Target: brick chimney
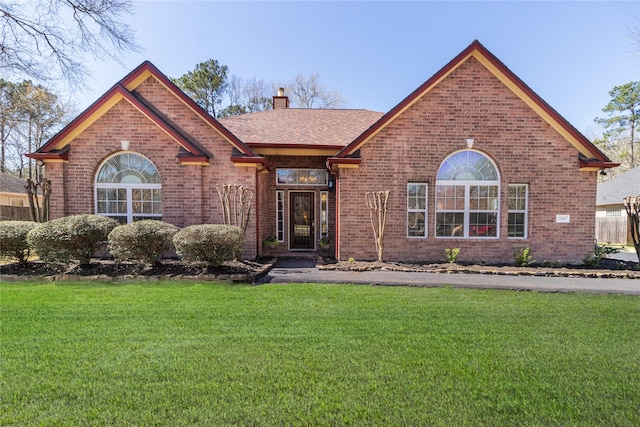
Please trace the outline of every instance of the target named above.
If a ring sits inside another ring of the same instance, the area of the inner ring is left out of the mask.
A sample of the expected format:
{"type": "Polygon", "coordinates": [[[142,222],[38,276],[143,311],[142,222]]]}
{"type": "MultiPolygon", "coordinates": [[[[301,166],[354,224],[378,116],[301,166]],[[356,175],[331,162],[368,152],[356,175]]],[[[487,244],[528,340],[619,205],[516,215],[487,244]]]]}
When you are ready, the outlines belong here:
{"type": "Polygon", "coordinates": [[[278,89],[278,94],[277,96],[273,96],[273,108],[274,110],[281,109],[285,109],[289,107],[289,99],[288,97],[284,95],[284,87],[283,89],[282,87],[278,89]]]}

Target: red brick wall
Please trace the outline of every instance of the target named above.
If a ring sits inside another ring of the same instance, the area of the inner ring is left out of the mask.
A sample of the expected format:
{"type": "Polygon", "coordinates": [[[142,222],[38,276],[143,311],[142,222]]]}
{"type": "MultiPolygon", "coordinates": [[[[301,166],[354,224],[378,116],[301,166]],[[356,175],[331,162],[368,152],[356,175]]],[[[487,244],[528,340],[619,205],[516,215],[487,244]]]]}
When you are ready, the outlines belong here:
{"type": "Polygon", "coordinates": [[[410,261],[443,261],[445,248],[460,247],[459,261],[513,262],[513,248],[531,247],[534,257],[539,261],[580,262],[583,256],[593,250],[596,180],[596,172],[579,172],[578,152],[553,129],[472,57],[361,148],[362,163],[358,169],[343,169],[339,170],[340,206],[340,259],[376,259],[374,240],[364,197],[366,191],[391,190],[384,244],[385,260],[410,261]],[[499,239],[493,240],[435,238],[435,185],[438,169],[445,158],[456,151],[466,149],[466,138],[475,138],[474,148],[484,153],[496,163],[501,178],[499,239]],[[411,181],[428,182],[428,237],[424,239],[406,238],[406,184],[411,181]],[[529,184],[529,236],[526,240],[507,239],[507,187],[509,183],[529,184]],[[568,214],[572,220],[569,224],[556,224],[556,214],[568,214]]]}
{"type": "MultiPolygon", "coordinates": [[[[139,91],[183,130],[200,143],[213,154],[209,166],[191,165],[181,165],[177,158],[180,146],[157,126],[123,99],[71,142],[68,164],[47,164],[47,176],[54,181],[55,186],[52,195],[52,217],[95,212],[94,189],[95,176],[100,166],[105,159],[121,150],[121,140],[129,140],[129,151],[138,153],[150,159],[158,170],[161,178],[163,220],[181,227],[202,223],[222,223],[222,209],[216,187],[225,184],[240,184],[256,189],[256,168],[236,167],[230,160],[233,147],[212,128],[151,77],[139,87],[139,91]],[[64,193],[57,189],[64,188],[64,193]],[[65,182],[64,187],[58,183],[65,182]]],[[[256,257],[256,223],[254,206],[247,231],[244,257],[251,258],[256,257]]]]}

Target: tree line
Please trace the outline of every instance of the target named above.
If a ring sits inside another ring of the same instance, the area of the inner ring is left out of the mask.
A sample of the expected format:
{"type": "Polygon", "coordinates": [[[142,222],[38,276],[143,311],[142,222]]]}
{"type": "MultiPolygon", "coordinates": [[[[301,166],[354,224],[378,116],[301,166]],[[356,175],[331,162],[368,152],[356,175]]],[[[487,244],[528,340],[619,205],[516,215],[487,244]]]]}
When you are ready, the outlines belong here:
{"type": "Polygon", "coordinates": [[[69,110],[68,106],[60,102],[57,95],[41,85],[36,85],[30,80],[14,83],[0,78],[0,172],[11,171],[24,178],[35,178],[36,172],[32,161],[23,155],[32,152],[38,148],[58,131],[66,120],[69,110]]]}
{"type": "Polygon", "coordinates": [[[264,80],[255,78],[245,79],[236,75],[230,75],[228,66],[220,64],[216,59],[210,59],[196,65],[194,69],[177,78],[170,79],[213,117],[218,118],[268,110],[272,109],[272,96],[277,93],[278,88],[285,88],[285,94],[290,98],[290,106],[294,108],[308,108],[331,109],[344,107],[345,101],[339,91],[326,88],[320,81],[320,76],[317,72],[307,76],[300,74],[293,79],[286,82],[274,82],[268,83],[264,80]]]}

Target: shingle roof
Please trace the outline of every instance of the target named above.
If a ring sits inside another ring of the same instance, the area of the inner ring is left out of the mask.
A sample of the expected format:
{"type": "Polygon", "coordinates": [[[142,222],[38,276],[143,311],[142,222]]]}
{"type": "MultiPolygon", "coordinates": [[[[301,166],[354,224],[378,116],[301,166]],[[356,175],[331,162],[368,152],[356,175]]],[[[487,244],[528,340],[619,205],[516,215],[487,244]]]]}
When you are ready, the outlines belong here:
{"type": "Polygon", "coordinates": [[[597,189],[596,206],[606,205],[623,204],[624,197],[640,195],[640,165],[607,181],[598,184],[597,189]]]}
{"type": "Polygon", "coordinates": [[[251,146],[255,144],[278,146],[293,146],[342,147],[346,146],[383,116],[383,113],[360,109],[354,110],[337,109],[333,110],[311,109],[278,109],[218,119],[220,123],[240,139],[251,146]]]}
{"type": "Polygon", "coordinates": [[[13,193],[26,194],[26,190],[25,187],[26,183],[26,179],[21,179],[13,175],[5,173],[0,173],[0,191],[9,193],[13,193]]]}

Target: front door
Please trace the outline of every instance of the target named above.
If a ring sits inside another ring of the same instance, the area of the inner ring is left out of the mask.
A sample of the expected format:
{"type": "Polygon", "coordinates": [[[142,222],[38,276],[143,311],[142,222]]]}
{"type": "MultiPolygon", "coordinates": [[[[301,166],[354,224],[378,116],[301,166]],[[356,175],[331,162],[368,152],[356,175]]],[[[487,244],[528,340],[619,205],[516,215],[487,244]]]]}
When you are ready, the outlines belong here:
{"type": "Polygon", "coordinates": [[[314,197],[315,193],[311,192],[290,192],[290,249],[315,249],[315,234],[314,225],[315,221],[314,214],[314,197]]]}

